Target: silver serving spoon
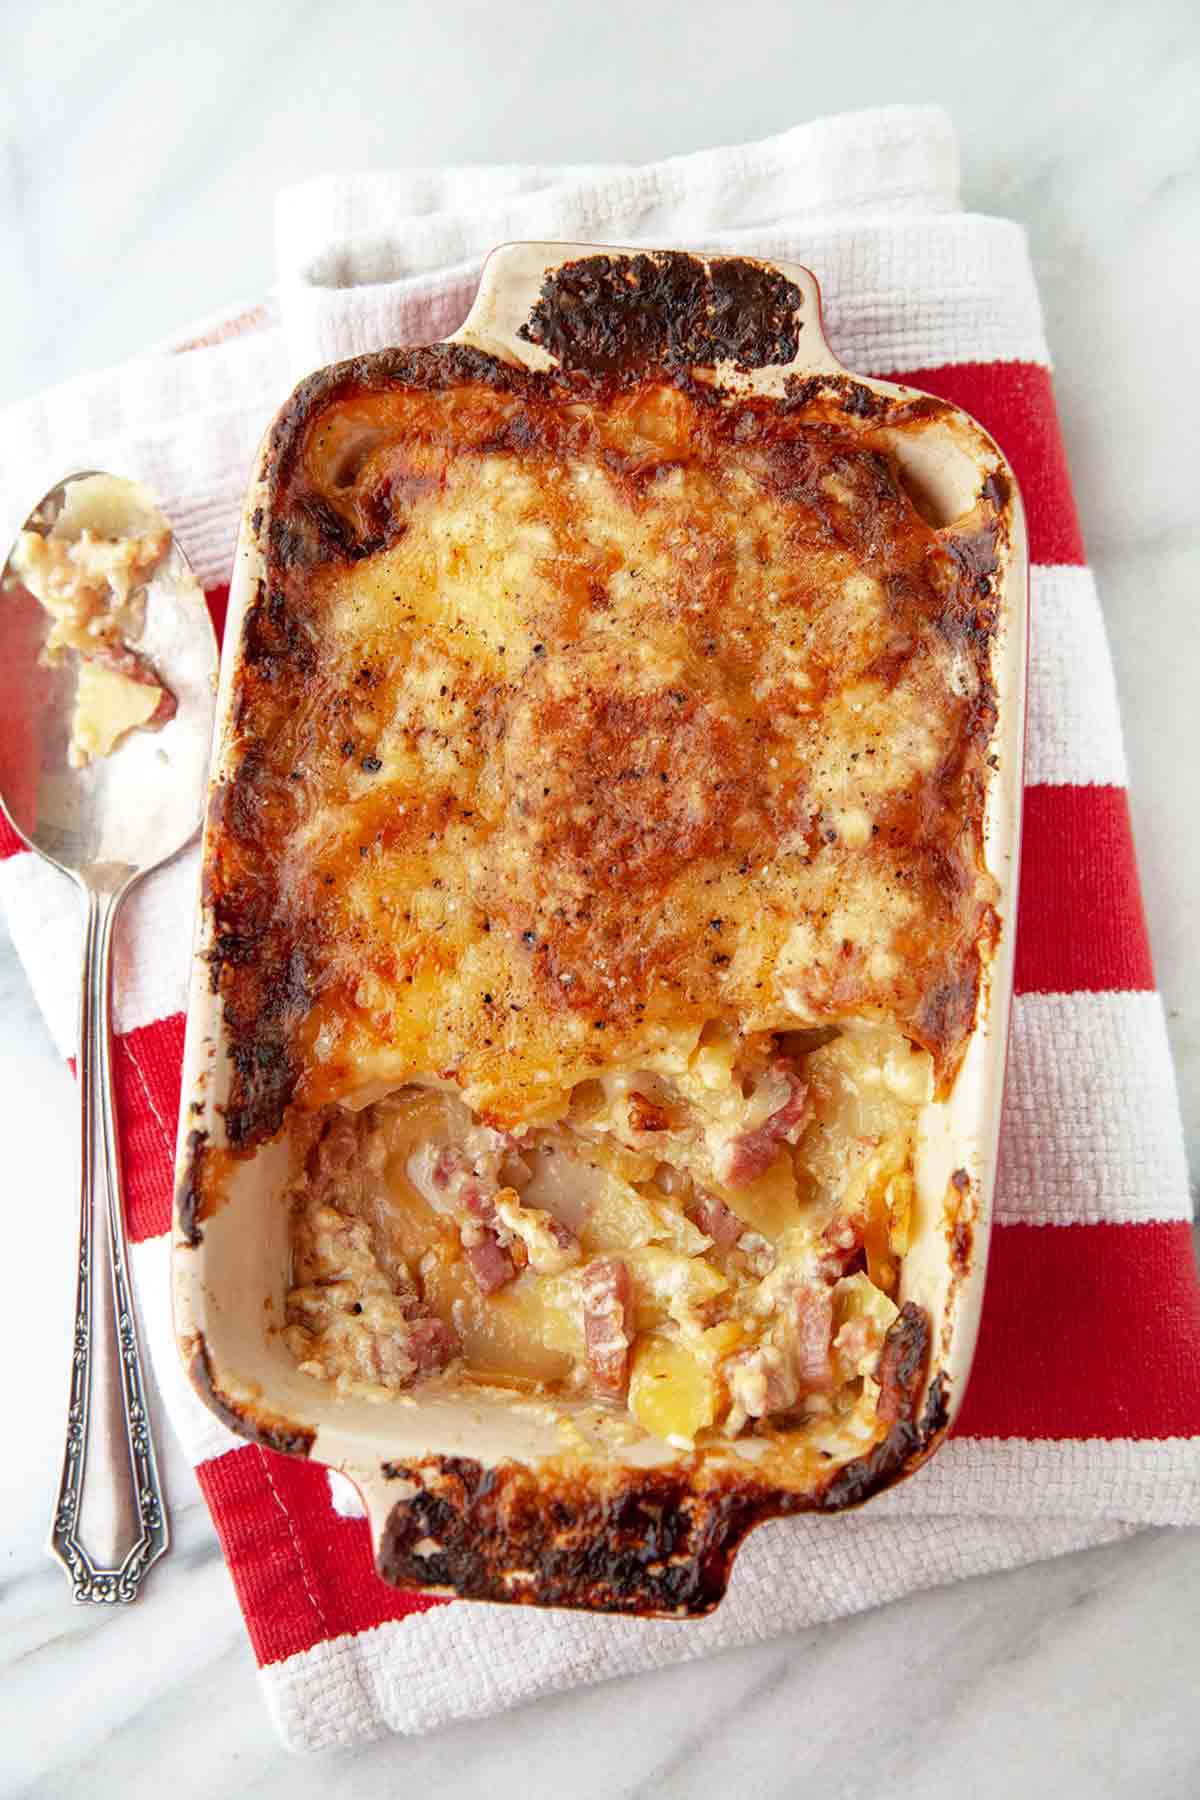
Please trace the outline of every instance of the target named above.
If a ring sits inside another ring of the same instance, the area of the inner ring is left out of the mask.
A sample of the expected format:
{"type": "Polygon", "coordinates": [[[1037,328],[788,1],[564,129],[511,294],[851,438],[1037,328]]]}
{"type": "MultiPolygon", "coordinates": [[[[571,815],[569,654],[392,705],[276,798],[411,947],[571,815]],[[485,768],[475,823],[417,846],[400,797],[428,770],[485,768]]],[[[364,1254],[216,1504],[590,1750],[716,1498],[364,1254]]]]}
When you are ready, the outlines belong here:
{"type": "MultiPolygon", "coordinates": [[[[145,626],[136,644],[178,701],[175,717],[158,730],[134,730],[109,755],[76,769],[67,762],[79,660],[73,655],[54,668],[39,661],[51,618],[20,580],[11,551],[0,580],[0,661],[7,699],[0,734],[0,804],[25,843],[77,882],[86,904],[78,1051],[81,1122],[80,1213],[73,1360],[62,1472],[47,1550],[69,1573],[77,1603],[132,1602],[148,1569],[168,1548],[169,1532],[152,1438],[127,1266],[110,1056],[110,975],[114,924],[121,901],[139,878],[174,855],[196,833],[201,817],[215,703],[217,651],[207,607],[175,538],[148,585],[145,626]]],[[[74,484],[95,476],[83,470],[54,487],[28,516],[26,530],[50,533],[74,484]]],[[[131,508],[144,492],[128,482],[131,508]]]]}

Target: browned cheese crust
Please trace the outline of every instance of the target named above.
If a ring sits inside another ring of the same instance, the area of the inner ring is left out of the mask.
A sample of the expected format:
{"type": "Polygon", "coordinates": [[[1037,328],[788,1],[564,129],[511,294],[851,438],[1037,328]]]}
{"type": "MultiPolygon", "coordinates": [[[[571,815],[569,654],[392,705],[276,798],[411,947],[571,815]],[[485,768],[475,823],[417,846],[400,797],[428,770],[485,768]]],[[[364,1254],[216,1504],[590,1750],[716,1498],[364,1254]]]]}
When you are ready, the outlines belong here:
{"type": "Polygon", "coordinates": [[[876,1016],[930,1050],[943,1091],[956,1071],[974,1016],[993,893],[983,865],[984,762],[996,715],[990,669],[1008,496],[995,479],[953,529],[929,524],[898,472],[894,433],[925,429],[944,409],[926,398],[888,402],[849,380],[797,382],[787,398],[738,397],[664,366],[638,375],[533,373],[460,346],[380,353],[321,372],[299,388],[277,423],[269,452],[265,578],[248,613],[235,707],[237,758],[210,829],[209,876],[217,926],[212,973],[224,1000],[235,1071],[226,1122],[235,1149],[272,1136],[293,1098],[306,1106],[431,1075],[457,1084],[482,1119],[505,1128],[555,1117],[573,1085],[610,1066],[633,1068],[711,1019],[750,1033],[876,1016]]]}

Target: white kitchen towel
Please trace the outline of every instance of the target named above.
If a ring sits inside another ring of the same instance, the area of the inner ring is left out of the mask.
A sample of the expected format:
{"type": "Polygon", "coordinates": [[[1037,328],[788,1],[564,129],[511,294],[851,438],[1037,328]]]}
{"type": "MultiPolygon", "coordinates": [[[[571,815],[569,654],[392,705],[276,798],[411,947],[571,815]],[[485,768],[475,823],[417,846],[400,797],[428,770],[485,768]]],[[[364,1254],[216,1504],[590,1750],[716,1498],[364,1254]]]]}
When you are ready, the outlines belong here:
{"type": "Polygon", "coordinates": [[[944,357],[960,357],[987,341],[993,355],[1045,358],[1040,315],[1021,231],[1009,222],[958,213],[958,147],[948,117],[935,108],[895,108],[810,123],[759,143],[675,158],[645,168],[437,170],[323,177],[282,195],[277,210],[277,256],[290,373],[297,379],[313,368],[389,344],[432,341],[454,331],[467,313],[487,251],[508,239],[675,245],[805,261],[820,269],[827,326],[843,360],[865,370],[919,365],[923,348],[935,339],[944,357]]]}
{"type": "MultiPolygon", "coordinates": [[[[136,475],[155,486],[208,590],[228,581],[241,496],[260,435],[294,379],[321,363],[395,342],[431,342],[462,323],[487,249],[513,236],[736,249],[807,262],[822,280],[827,334],[844,362],[868,372],[910,374],[949,396],[1007,394],[1028,500],[1044,485],[1042,541],[1033,543],[1034,634],[1028,772],[1039,807],[1066,809],[1089,843],[1124,807],[1124,764],[1110,660],[1093,583],[1071,528],[1055,526],[1057,446],[1040,309],[1023,235],[1013,223],[961,213],[954,130],[938,109],[893,108],[800,126],[773,139],[639,168],[435,170],[328,176],[279,199],[277,291],[202,322],[173,344],[21,404],[0,418],[0,529],[14,530],[35,497],[69,467],[100,466],[136,475]]],[[[262,1458],[206,1412],[183,1378],[170,1337],[165,1194],[175,1111],[169,1080],[186,980],[196,853],[149,879],[131,900],[118,950],[114,1008],[138,1138],[130,1175],[132,1255],[147,1337],[171,1419],[209,1492],[281,1731],[296,1748],[489,1712],[561,1686],[674,1661],[859,1609],[915,1588],[1105,1540],[1143,1523],[1200,1520],[1200,1422],[1162,1386],[1099,1411],[1081,1390],[1060,1415],[995,1401],[985,1360],[975,1431],[950,1443],[924,1472],[859,1515],[771,1524],[744,1548],[725,1606],[702,1624],[668,1625],[460,1605],[368,1623],[321,1583],[305,1535],[360,1530],[327,1500],[319,1528],[292,1506],[294,1464],[268,1473],[272,1507],[286,1527],[265,1601],[251,1545],[222,1498],[229,1470],[262,1458]]],[[[1028,1287],[1042,1271],[1096,1269],[1118,1296],[1174,1258],[1176,1311],[1189,1305],[1178,1255],[1189,1204],[1169,1055],[1148,961],[1123,949],[1078,976],[1039,980],[1017,997],[992,1291],[1028,1287]]],[[[80,921],[73,891],[48,867],[19,852],[0,862],[0,898],[38,998],[64,1055],[73,1051],[80,921]]],[[[1158,1335],[1177,1329],[1180,1368],[1196,1353],[1190,1323],[1158,1320],[1158,1335]]],[[[1092,1377],[1103,1380],[1103,1349],[1093,1345],[1092,1377]]]]}

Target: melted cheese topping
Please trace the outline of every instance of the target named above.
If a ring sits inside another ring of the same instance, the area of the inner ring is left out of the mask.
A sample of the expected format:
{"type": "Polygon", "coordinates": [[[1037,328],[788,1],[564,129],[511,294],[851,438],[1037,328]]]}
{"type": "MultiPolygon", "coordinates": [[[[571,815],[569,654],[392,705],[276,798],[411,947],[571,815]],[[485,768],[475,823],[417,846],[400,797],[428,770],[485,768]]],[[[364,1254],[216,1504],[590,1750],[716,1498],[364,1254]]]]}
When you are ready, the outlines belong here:
{"type": "Polygon", "coordinates": [[[889,1020],[933,1053],[939,1085],[949,1084],[973,1019],[991,886],[981,864],[981,766],[994,713],[988,677],[989,587],[979,514],[959,538],[922,520],[871,427],[828,412],[702,399],[677,385],[544,392],[511,370],[494,384],[392,382],[300,406],[290,435],[280,434],[271,485],[269,576],[249,620],[238,725],[242,756],[214,844],[220,973],[232,1036],[242,1040],[228,1122],[235,1144],[271,1134],[293,1097],[309,1109],[437,1075],[488,1122],[512,1130],[561,1119],[579,1082],[606,1072],[686,1065],[708,1020],[739,1037],[852,1018],[889,1020]]]}

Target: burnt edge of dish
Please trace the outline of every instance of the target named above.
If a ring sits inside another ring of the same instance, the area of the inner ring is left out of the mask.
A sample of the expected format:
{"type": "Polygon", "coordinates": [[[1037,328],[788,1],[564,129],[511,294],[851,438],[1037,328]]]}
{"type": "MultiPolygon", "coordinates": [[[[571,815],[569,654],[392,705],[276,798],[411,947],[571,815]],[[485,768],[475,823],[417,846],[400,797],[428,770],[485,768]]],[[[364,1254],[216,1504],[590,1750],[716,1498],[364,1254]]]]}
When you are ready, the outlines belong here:
{"type": "Polygon", "coordinates": [[[180,1347],[193,1386],[216,1416],[233,1432],[255,1444],[282,1454],[303,1458],[309,1457],[316,1438],[316,1428],[299,1424],[229,1395],[219,1385],[203,1332],[196,1330],[180,1347]]]}
{"type": "Polygon", "coordinates": [[[489,1468],[470,1458],[437,1456],[382,1464],[383,1475],[416,1490],[392,1507],[383,1527],[376,1563],[379,1575],[392,1586],[440,1591],[476,1600],[571,1607],[640,1616],[697,1617],[713,1612],[725,1594],[734,1558],[747,1533],[767,1519],[805,1512],[834,1512],[857,1506],[914,1469],[930,1454],[948,1426],[948,1381],[940,1370],[930,1383],[922,1412],[917,1412],[930,1354],[930,1323],[924,1309],[909,1301],[891,1328],[879,1356],[880,1413],[889,1420],[887,1434],[870,1452],[839,1469],[814,1489],[792,1493],[725,1465],[712,1472],[699,1455],[661,1470],[532,1469],[511,1461],[489,1468]]]}
{"type": "Polygon", "coordinates": [[[208,1130],[193,1128],[189,1132],[186,1140],[182,1170],[176,1192],[176,1217],[180,1237],[190,1248],[198,1248],[204,1240],[200,1222],[209,1215],[209,1207],[204,1190],[204,1168],[209,1137],[208,1130]]]}
{"type": "Polygon", "coordinates": [[[942,1209],[942,1230],[947,1246],[949,1281],[937,1354],[945,1358],[949,1355],[961,1294],[976,1265],[976,1228],[979,1222],[980,1195],[978,1186],[964,1167],[953,1169],[947,1180],[942,1209]]]}
{"type": "Polygon", "coordinates": [[[726,361],[743,371],[792,362],[798,353],[803,293],[781,270],[740,257],[705,259],[681,251],[594,254],[558,265],[545,276],[539,297],[517,336],[547,351],[560,365],[599,374],[639,377],[649,368],[711,367],[726,361]]]}

